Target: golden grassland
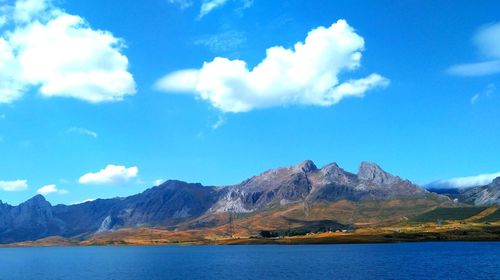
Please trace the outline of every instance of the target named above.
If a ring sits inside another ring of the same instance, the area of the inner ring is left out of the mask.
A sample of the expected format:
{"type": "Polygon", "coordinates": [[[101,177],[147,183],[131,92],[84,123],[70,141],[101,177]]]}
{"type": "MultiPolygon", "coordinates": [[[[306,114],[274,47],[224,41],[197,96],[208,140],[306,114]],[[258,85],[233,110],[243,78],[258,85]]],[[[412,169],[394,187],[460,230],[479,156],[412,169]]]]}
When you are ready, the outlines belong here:
{"type": "Polygon", "coordinates": [[[121,229],[111,233],[95,235],[88,239],[81,241],[67,239],[60,237],[52,237],[39,240],[8,245],[12,247],[45,246],[96,246],[119,245],[231,245],[258,244],[334,244],[412,242],[425,241],[500,241],[500,222],[490,223],[484,223],[456,221],[452,221],[441,225],[435,223],[415,224],[395,224],[390,226],[376,227],[363,227],[350,232],[333,232],[313,233],[301,236],[266,238],[236,234],[232,237],[228,237],[225,231],[216,229],[184,231],[170,231],[165,229],[151,228],[137,228],[121,229]]]}

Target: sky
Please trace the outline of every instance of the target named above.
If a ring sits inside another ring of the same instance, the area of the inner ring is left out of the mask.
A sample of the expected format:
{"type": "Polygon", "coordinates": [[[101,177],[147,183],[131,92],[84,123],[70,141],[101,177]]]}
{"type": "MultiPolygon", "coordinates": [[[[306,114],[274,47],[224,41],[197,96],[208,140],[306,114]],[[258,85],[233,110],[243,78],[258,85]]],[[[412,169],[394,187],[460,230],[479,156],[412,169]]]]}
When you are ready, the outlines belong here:
{"type": "Polygon", "coordinates": [[[311,158],[319,167],[335,161],[347,171],[356,172],[360,161],[376,162],[387,171],[420,184],[443,180],[462,186],[488,182],[500,173],[500,1],[434,1],[428,0],[388,1],[163,0],[137,1],[85,0],[0,0],[0,200],[15,205],[39,193],[53,204],[73,204],[92,199],[132,195],[171,178],[212,186],[234,184],[268,169],[292,165],[311,158]]]}

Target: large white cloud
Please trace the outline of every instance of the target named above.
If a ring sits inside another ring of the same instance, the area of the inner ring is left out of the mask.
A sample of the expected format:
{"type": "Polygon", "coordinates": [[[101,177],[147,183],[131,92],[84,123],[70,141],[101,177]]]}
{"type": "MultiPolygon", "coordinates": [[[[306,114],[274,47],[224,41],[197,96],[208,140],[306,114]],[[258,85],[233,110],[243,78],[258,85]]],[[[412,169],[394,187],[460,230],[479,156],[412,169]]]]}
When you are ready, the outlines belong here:
{"type": "Polygon", "coordinates": [[[24,83],[20,81],[19,77],[20,71],[19,66],[13,52],[12,48],[9,43],[4,39],[0,37],[0,103],[9,103],[17,99],[22,96],[24,87],[25,87],[24,83]]]}
{"type": "Polygon", "coordinates": [[[108,31],[96,30],[92,29],[84,19],[78,16],[69,14],[52,6],[49,0],[18,0],[11,12],[12,28],[0,34],[0,57],[5,58],[0,64],[0,102],[9,103],[21,97],[24,92],[33,88],[38,89],[41,95],[48,97],[71,97],[94,103],[122,100],[125,96],[135,94],[135,83],[132,74],[128,72],[128,58],[121,53],[124,46],[124,42],[108,31]]]}
{"type": "Polygon", "coordinates": [[[103,169],[97,172],[93,173],[88,173],[84,175],[79,178],[79,183],[84,184],[109,185],[113,185],[122,184],[127,182],[131,179],[137,177],[138,173],[138,168],[134,166],[128,168],[124,166],[120,166],[109,164],[103,169]]]}
{"type": "Polygon", "coordinates": [[[453,66],[448,69],[448,72],[455,75],[466,76],[482,76],[500,73],[500,23],[497,23],[484,26],[475,34],[473,41],[476,46],[485,59],[484,61],[471,63],[458,64],[453,66]]]}
{"type": "Polygon", "coordinates": [[[277,45],[266,50],[266,58],[251,70],[245,61],[217,57],[210,62],[205,62],[200,69],[186,69],[171,73],[158,80],[156,84],[157,89],[169,92],[186,92],[194,94],[201,99],[209,101],[213,106],[224,112],[246,112],[253,109],[294,104],[329,106],[337,103],[344,98],[351,96],[361,97],[371,88],[386,86],[390,81],[378,74],[372,74],[364,78],[341,81],[339,75],[360,68],[360,63],[365,42],[345,20],[340,20],[328,27],[318,27],[309,32],[304,42],[297,42],[291,50],[277,45]]]}
{"type": "Polygon", "coordinates": [[[45,196],[51,194],[66,194],[69,192],[66,190],[58,189],[56,185],[55,184],[51,184],[42,187],[37,190],[37,193],[45,196]]]}
{"type": "Polygon", "coordinates": [[[11,192],[16,191],[23,191],[27,189],[28,188],[28,184],[27,180],[16,180],[14,181],[0,181],[0,190],[5,191],[11,192]]]}

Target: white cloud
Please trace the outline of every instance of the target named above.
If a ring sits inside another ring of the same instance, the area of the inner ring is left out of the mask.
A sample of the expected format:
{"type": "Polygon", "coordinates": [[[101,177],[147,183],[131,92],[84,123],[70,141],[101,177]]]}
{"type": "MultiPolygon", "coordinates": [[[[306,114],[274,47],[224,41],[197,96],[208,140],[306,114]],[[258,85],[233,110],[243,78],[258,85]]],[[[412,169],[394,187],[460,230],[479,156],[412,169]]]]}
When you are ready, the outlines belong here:
{"type": "Polygon", "coordinates": [[[477,103],[480,97],[480,94],[475,94],[471,99],[470,101],[473,105],[477,103]]]}
{"type": "Polygon", "coordinates": [[[0,34],[0,91],[0,102],[9,103],[21,97],[26,90],[36,88],[43,97],[70,97],[93,103],[116,101],[120,101],[126,96],[135,94],[135,82],[132,75],[128,71],[128,58],[121,53],[125,43],[121,39],[114,37],[112,32],[92,29],[84,19],[75,15],[71,15],[51,6],[49,0],[18,0],[12,12],[15,24],[13,29],[0,34]]]}
{"type": "Polygon", "coordinates": [[[51,184],[42,187],[37,190],[37,193],[45,196],[51,194],[66,194],[69,192],[66,190],[59,190],[55,184],[51,184]]]}
{"type": "Polygon", "coordinates": [[[491,61],[475,63],[461,64],[453,66],[448,69],[448,73],[461,76],[483,76],[488,75],[495,74],[500,72],[500,60],[491,61]]]}
{"type": "Polygon", "coordinates": [[[0,16],[0,28],[4,25],[5,25],[7,21],[7,17],[3,16],[0,16]]]}
{"type": "Polygon", "coordinates": [[[97,199],[85,199],[85,200],[72,203],[71,205],[84,204],[82,203],[92,202],[96,200],[97,199]]]}
{"type": "Polygon", "coordinates": [[[474,37],[474,41],[479,49],[485,56],[495,58],[500,58],[500,22],[498,23],[491,24],[481,27],[474,37]]]}
{"type": "Polygon", "coordinates": [[[495,92],[496,91],[496,87],[494,83],[490,83],[486,88],[487,89],[483,92],[477,93],[474,95],[472,97],[470,101],[472,105],[476,104],[480,99],[487,98],[491,97],[495,92]]]}
{"type": "Polygon", "coordinates": [[[9,43],[4,39],[0,36],[0,103],[10,103],[15,100],[21,97],[23,93],[25,87],[24,83],[19,80],[20,73],[20,69],[12,48],[9,43]]]}
{"type": "Polygon", "coordinates": [[[463,76],[482,76],[500,73],[500,23],[497,23],[484,26],[475,34],[473,41],[476,46],[483,56],[489,60],[480,62],[460,64],[450,67],[447,71],[451,74],[463,76]]]}
{"type": "Polygon", "coordinates": [[[16,180],[14,181],[0,181],[0,190],[5,191],[11,192],[16,191],[23,191],[27,189],[28,188],[28,184],[27,180],[16,180]]]}
{"type": "Polygon", "coordinates": [[[201,6],[200,12],[199,14],[199,18],[201,18],[203,17],[215,9],[224,5],[229,1],[227,0],[204,0],[201,6]]]}
{"type": "MultiPolygon", "coordinates": [[[[200,10],[198,18],[200,19],[205,16],[209,13],[216,9],[221,7],[227,4],[231,0],[203,0],[200,10]]],[[[249,8],[253,6],[254,2],[254,0],[241,0],[235,1],[233,0],[233,2],[238,2],[239,6],[234,10],[236,14],[241,16],[244,10],[249,8]]]]}
{"type": "Polygon", "coordinates": [[[241,60],[231,60],[221,57],[216,57],[210,62],[205,62],[201,69],[186,69],[169,74],[157,81],[156,88],[168,92],[187,92],[209,102],[215,107],[224,112],[245,112],[260,108],[298,104],[307,105],[330,106],[349,96],[363,97],[367,90],[388,85],[389,80],[378,74],[372,74],[364,78],[340,81],[339,75],[352,71],[360,67],[361,53],[364,48],[364,41],[345,20],[340,20],[329,27],[319,27],[310,31],[304,42],[297,42],[292,49],[277,46],[267,49],[265,59],[252,69],[249,69],[246,62],[241,60]]]}
{"type": "Polygon", "coordinates": [[[153,181],[153,185],[155,186],[159,186],[160,185],[164,182],[165,182],[165,180],[160,178],[161,179],[157,179],[153,181]]]}
{"type": "Polygon", "coordinates": [[[191,0],[169,0],[167,1],[171,4],[177,5],[180,9],[185,9],[191,7],[193,5],[193,1],[191,0]]]}
{"type": "Polygon", "coordinates": [[[488,97],[492,96],[495,93],[496,89],[496,85],[494,83],[490,83],[490,85],[489,83],[486,89],[485,94],[488,97]]]}
{"type": "Polygon", "coordinates": [[[134,166],[128,168],[124,166],[120,166],[109,164],[103,169],[95,173],[88,173],[84,175],[79,178],[79,183],[82,184],[108,185],[113,185],[122,184],[128,182],[132,178],[137,177],[138,173],[138,168],[134,166]]]}
{"type": "Polygon", "coordinates": [[[220,127],[225,123],[225,119],[223,115],[219,115],[219,116],[216,122],[211,125],[211,128],[214,130],[218,129],[220,127]]]}
{"type": "Polygon", "coordinates": [[[77,134],[87,136],[94,138],[98,138],[98,134],[95,132],[91,130],[85,128],[75,127],[71,127],[65,132],[70,133],[77,134]]]}
{"type": "Polygon", "coordinates": [[[13,17],[15,21],[23,23],[31,21],[34,17],[47,9],[50,4],[50,0],[17,0],[15,4],[14,13],[13,17]]]}
{"type": "Polygon", "coordinates": [[[242,0],[242,5],[240,9],[241,10],[242,10],[252,7],[254,3],[254,0],[242,0]]]}
{"type": "Polygon", "coordinates": [[[500,177],[500,172],[496,173],[486,174],[475,175],[477,176],[459,177],[445,180],[442,180],[429,184],[433,186],[448,187],[463,188],[479,186],[490,184],[495,178],[500,177]]]}

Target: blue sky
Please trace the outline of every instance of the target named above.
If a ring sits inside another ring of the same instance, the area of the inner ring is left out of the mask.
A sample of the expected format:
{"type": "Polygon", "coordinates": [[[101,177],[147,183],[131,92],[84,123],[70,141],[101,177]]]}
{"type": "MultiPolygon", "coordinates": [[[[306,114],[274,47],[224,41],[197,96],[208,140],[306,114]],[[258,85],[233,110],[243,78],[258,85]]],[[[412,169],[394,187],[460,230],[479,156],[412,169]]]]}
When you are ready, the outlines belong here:
{"type": "Polygon", "coordinates": [[[270,168],[292,165],[310,158],[320,166],[334,161],[353,173],[362,160],[377,162],[386,170],[421,184],[442,179],[500,172],[499,140],[500,136],[500,3],[493,1],[281,1],[243,0],[211,1],[153,0],[149,1],[39,0],[2,0],[0,7],[0,200],[16,205],[40,191],[53,203],[73,203],[89,199],[130,195],[151,187],[157,179],[178,179],[210,185],[234,184],[270,168]]]}

